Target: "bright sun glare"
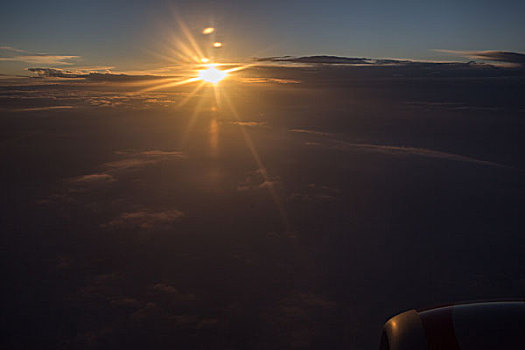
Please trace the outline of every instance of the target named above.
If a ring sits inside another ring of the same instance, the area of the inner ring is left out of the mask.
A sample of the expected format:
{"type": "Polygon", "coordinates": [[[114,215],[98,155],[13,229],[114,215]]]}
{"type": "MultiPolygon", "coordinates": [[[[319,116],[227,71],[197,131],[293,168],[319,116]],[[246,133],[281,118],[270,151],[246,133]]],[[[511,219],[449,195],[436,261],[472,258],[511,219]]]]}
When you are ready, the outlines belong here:
{"type": "Polygon", "coordinates": [[[209,83],[216,84],[222,80],[227,76],[227,72],[219,70],[214,67],[210,67],[210,68],[203,70],[199,71],[199,78],[204,81],[209,83]]]}
{"type": "MultiPolygon", "coordinates": [[[[218,51],[214,49],[223,48],[223,43],[218,41],[214,41],[215,37],[209,37],[208,40],[200,40],[207,43],[205,48],[201,47],[200,41],[194,37],[184,23],[179,23],[187,43],[183,41],[177,42],[180,47],[176,48],[167,58],[173,61],[173,55],[177,62],[180,61],[183,72],[189,74],[185,77],[181,75],[160,80],[153,80],[144,85],[151,85],[141,90],[143,92],[170,88],[190,84],[197,83],[193,92],[189,95],[185,101],[196,95],[198,91],[208,83],[213,85],[217,88],[220,81],[228,77],[232,76],[234,72],[240,71],[249,68],[250,64],[243,65],[234,63],[218,63],[215,56],[218,51]]],[[[201,34],[207,36],[216,32],[216,28],[212,27],[202,29],[201,34]]]]}

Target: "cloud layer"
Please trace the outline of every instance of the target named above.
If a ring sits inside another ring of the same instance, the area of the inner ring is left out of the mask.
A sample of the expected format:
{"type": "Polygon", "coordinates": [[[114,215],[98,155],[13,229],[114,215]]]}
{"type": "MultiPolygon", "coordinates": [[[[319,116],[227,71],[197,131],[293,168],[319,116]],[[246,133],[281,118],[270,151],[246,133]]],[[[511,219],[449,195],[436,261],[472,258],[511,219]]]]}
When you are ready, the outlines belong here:
{"type": "Polygon", "coordinates": [[[504,63],[519,67],[525,66],[525,54],[521,53],[505,51],[472,51],[450,50],[435,50],[435,51],[460,55],[474,60],[478,60],[494,62],[504,63]]]}
{"type": "Polygon", "coordinates": [[[72,71],[73,70],[65,70],[56,68],[40,67],[28,68],[27,70],[36,74],[40,77],[51,78],[57,78],[80,79],[98,82],[99,81],[120,82],[124,82],[148,80],[164,79],[167,77],[150,75],[139,75],[117,74],[111,73],[89,72],[85,73],[72,71]]]}

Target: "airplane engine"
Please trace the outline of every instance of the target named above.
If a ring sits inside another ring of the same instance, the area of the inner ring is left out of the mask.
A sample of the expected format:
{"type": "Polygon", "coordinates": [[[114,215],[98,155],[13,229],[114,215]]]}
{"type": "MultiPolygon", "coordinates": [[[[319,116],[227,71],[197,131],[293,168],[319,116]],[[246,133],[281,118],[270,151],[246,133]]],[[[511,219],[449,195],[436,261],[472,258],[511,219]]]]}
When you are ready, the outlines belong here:
{"type": "Polygon", "coordinates": [[[451,305],[417,311],[413,310],[406,311],[391,318],[384,324],[381,339],[380,350],[440,350],[525,349],[525,301],[500,301],[451,305]]]}

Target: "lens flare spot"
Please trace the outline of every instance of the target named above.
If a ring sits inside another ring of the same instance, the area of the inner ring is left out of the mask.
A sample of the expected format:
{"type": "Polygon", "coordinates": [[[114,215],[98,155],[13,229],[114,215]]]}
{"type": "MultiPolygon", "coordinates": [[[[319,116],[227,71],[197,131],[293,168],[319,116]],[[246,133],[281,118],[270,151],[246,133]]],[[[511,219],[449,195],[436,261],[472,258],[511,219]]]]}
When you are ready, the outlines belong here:
{"type": "Polygon", "coordinates": [[[220,42],[214,42],[213,45],[213,47],[218,48],[222,47],[224,45],[220,42]]]}
{"type": "Polygon", "coordinates": [[[199,71],[199,78],[204,81],[207,82],[214,84],[217,84],[227,76],[227,72],[219,70],[214,67],[210,67],[210,68],[203,70],[199,71]]]}
{"type": "Polygon", "coordinates": [[[204,29],[203,28],[202,34],[207,35],[213,33],[215,30],[216,29],[212,27],[208,27],[204,29]]]}
{"type": "Polygon", "coordinates": [[[201,62],[204,63],[209,63],[209,59],[207,58],[203,58],[205,57],[201,58],[201,62]]]}

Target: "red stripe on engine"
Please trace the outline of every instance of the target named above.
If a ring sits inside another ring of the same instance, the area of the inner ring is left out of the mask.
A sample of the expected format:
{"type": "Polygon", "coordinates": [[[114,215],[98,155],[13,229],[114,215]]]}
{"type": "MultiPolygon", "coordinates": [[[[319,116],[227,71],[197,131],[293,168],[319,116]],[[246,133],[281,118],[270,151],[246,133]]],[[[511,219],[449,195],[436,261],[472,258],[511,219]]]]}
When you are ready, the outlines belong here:
{"type": "Polygon", "coordinates": [[[452,306],[442,308],[423,312],[419,314],[424,328],[429,350],[460,350],[459,344],[456,337],[453,324],[452,315],[452,306]]]}

